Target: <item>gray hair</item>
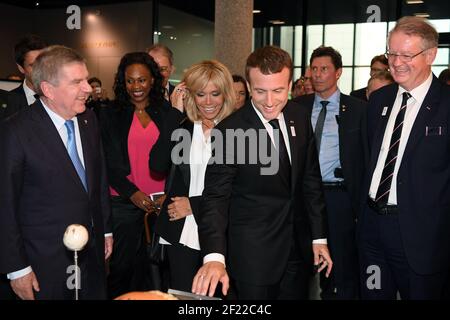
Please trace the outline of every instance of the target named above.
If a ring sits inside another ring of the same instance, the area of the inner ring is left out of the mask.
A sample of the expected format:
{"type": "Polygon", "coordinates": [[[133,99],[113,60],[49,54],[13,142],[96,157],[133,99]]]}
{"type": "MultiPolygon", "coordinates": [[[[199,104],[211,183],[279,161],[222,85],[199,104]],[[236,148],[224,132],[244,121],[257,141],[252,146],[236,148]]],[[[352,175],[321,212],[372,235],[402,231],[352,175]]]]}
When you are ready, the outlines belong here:
{"type": "Polygon", "coordinates": [[[397,32],[401,32],[409,36],[413,35],[422,38],[422,48],[423,50],[436,47],[438,46],[438,34],[435,28],[425,19],[420,17],[414,16],[405,16],[398,20],[395,26],[389,33],[389,38],[393,33],[397,32]]]}
{"type": "Polygon", "coordinates": [[[32,73],[32,80],[35,90],[38,95],[43,96],[43,93],[41,89],[41,83],[45,81],[57,86],[59,82],[59,72],[63,66],[72,63],[81,63],[86,64],[85,59],[74,50],[70,48],[60,45],[54,45],[49,47],[48,47],[41,52],[33,64],[32,73]]]}

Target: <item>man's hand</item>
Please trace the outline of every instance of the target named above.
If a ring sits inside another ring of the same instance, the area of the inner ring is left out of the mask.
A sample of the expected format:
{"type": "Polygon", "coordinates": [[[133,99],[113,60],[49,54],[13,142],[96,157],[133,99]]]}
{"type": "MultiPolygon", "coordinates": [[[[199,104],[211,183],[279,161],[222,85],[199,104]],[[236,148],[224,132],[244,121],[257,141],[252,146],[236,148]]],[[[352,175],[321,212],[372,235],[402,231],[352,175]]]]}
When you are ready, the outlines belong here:
{"type": "Polygon", "coordinates": [[[18,297],[23,300],[35,300],[33,289],[36,291],[40,292],[39,284],[36,277],[33,271],[24,276],[10,281],[10,284],[13,290],[18,297]]]}
{"type": "Polygon", "coordinates": [[[318,266],[318,268],[317,272],[320,273],[325,267],[327,268],[325,276],[328,278],[331,272],[333,263],[330,256],[328,248],[326,244],[313,244],[314,262],[314,266],[318,266]]]}
{"type": "Polygon", "coordinates": [[[226,295],[229,287],[229,278],[223,263],[215,261],[210,261],[212,262],[205,263],[198,271],[194,278],[192,288],[192,292],[196,294],[213,296],[215,292],[219,280],[222,284],[222,291],[223,295],[226,295]],[[209,287],[209,293],[207,292],[209,287]]]}
{"type": "Polygon", "coordinates": [[[109,236],[105,237],[105,260],[106,260],[111,256],[113,249],[113,238],[112,236],[109,236]]]}

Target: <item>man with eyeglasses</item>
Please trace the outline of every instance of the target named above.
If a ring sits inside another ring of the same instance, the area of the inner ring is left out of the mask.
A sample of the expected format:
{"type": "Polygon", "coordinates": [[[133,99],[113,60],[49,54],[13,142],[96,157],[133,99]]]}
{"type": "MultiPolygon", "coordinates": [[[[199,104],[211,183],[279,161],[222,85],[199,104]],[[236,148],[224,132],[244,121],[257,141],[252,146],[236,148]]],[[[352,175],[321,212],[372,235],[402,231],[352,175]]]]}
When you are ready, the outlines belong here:
{"type": "Polygon", "coordinates": [[[371,156],[363,192],[367,196],[359,223],[358,237],[361,273],[362,297],[366,299],[395,299],[398,291],[402,299],[440,299],[450,266],[450,142],[449,134],[450,114],[450,88],[441,83],[432,73],[431,66],[437,54],[438,33],[425,19],[414,17],[402,17],[389,34],[387,56],[391,73],[396,83],[384,87],[371,94],[368,109],[368,128],[371,156]]]}
{"type": "Polygon", "coordinates": [[[165,89],[165,96],[166,100],[170,102],[170,96],[175,88],[169,81],[170,76],[175,70],[173,63],[173,53],[168,47],[160,43],[158,43],[153,45],[147,49],[148,54],[152,57],[159,66],[160,72],[163,78],[163,86],[165,89]]]}
{"type": "MultiPolygon", "coordinates": [[[[388,61],[385,55],[381,54],[376,56],[372,58],[370,66],[370,77],[373,77],[376,73],[386,71],[388,71],[388,61]]],[[[349,95],[358,98],[365,101],[368,101],[368,98],[366,94],[367,90],[367,85],[366,87],[356,90],[352,91],[349,95]]]]}

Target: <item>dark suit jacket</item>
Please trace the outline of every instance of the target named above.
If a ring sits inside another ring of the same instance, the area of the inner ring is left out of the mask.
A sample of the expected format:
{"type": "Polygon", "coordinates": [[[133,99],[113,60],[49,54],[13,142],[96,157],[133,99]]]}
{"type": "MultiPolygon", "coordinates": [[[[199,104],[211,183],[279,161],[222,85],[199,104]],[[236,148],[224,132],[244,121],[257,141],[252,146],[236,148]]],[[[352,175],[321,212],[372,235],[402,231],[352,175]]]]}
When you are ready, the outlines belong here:
{"type": "MultiPolygon", "coordinates": [[[[166,201],[162,204],[161,212],[157,219],[155,232],[171,243],[178,243],[185,223],[185,218],[174,221],[169,221],[167,209],[168,204],[172,202],[170,197],[188,197],[194,217],[197,221],[201,196],[189,197],[190,179],[190,163],[173,164],[171,158],[172,150],[180,139],[176,139],[176,141],[172,141],[171,136],[175,129],[182,129],[190,137],[192,137],[193,129],[193,124],[185,115],[172,107],[164,122],[163,127],[157,142],[154,146],[151,151],[149,163],[150,169],[158,172],[171,173],[167,176],[165,193],[167,194],[166,201]]],[[[189,159],[190,146],[189,142],[179,156],[189,159]]]]}
{"type": "MultiPolygon", "coordinates": [[[[326,215],[318,159],[311,126],[307,112],[292,102],[288,102],[283,111],[288,131],[290,148],[292,157],[291,180],[287,181],[278,173],[274,175],[261,175],[260,169],[264,167],[259,158],[256,164],[238,164],[235,151],[232,158],[234,164],[210,164],[207,168],[198,224],[202,254],[221,253],[227,258],[227,268],[234,279],[255,285],[271,285],[280,281],[286,267],[293,240],[297,242],[302,257],[312,265],[312,239],[326,238],[326,215]]],[[[264,141],[257,135],[257,142],[246,143],[245,149],[248,156],[250,148],[258,148],[250,155],[254,156],[260,147],[267,151],[267,145],[273,148],[265,128],[252,106],[249,102],[220,123],[217,128],[226,138],[225,129],[255,129],[268,140],[264,141]]],[[[224,146],[232,144],[232,141],[225,139],[224,146]]]]}
{"type": "MultiPolygon", "coordinates": [[[[427,274],[448,270],[450,263],[450,134],[450,87],[441,83],[434,75],[432,84],[421,106],[412,128],[399,169],[397,179],[397,199],[399,210],[399,221],[401,234],[406,257],[412,269],[419,274],[427,274]]],[[[371,95],[369,103],[368,127],[371,156],[366,179],[363,190],[367,197],[373,173],[376,165],[388,119],[398,90],[398,84],[391,84],[376,91],[371,95]],[[386,107],[388,108],[385,116],[381,115],[386,107]]]]}
{"type": "Polygon", "coordinates": [[[98,127],[95,115],[90,110],[78,115],[78,120],[85,164],[88,188],[86,192],[78,176],[65,147],[53,123],[39,100],[32,107],[19,112],[2,124],[0,131],[0,273],[8,273],[20,270],[30,265],[35,273],[40,284],[42,298],[64,298],[57,293],[66,287],[67,267],[73,264],[73,253],[66,249],[62,240],[67,226],[71,224],[81,224],[89,230],[89,241],[84,250],[80,251],[79,260],[82,276],[81,286],[84,292],[103,292],[103,295],[95,295],[90,298],[104,297],[104,258],[104,234],[111,232],[110,219],[110,210],[106,172],[98,127]],[[91,275],[95,271],[100,272],[100,277],[89,284],[83,281],[83,277],[91,275]]]}
{"type": "Polygon", "coordinates": [[[367,87],[366,87],[359,89],[355,90],[350,93],[350,96],[360,99],[367,102],[368,100],[367,101],[366,91],[367,87]]]}
{"type": "Polygon", "coordinates": [[[7,100],[8,95],[8,91],[2,90],[0,88],[0,121],[5,118],[8,101],[7,100]]]}
{"type": "Polygon", "coordinates": [[[10,91],[9,90],[8,99],[8,105],[4,114],[5,118],[15,113],[28,106],[28,103],[26,97],[25,92],[23,88],[23,84],[20,85],[20,86],[10,91]]]}
{"type": "MultiPolygon", "coordinates": [[[[138,189],[127,177],[130,173],[130,167],[128,151],[128,135],[132,123],[134,112],[134,104],[123,105],[114,100],[109,107],[100,108],[99,116],[102,135],[102,139],[105,151],[109,182],[111,187],[115,189],[123,199],[129,199],[138,189]]],[[[159,104],[155,104],[147,107],[146,111],[160,131],[165,114],[168,113],[167,103],[165,100],[159,104]]]]}
{"type": "MultiPolygon", "coordinates": [[[[367,123],[367,104],[360,100],[341,93],[340,97],[339,120],[339,153],[341,165],[345,182],[351,198],[355,214],[359,212],[360,208],[361,191],[366,165],[368,158],[367,123]]],[[[297,97],[294,101],[307,111],[310,118],[315,98],[315,94],[311,94],[297,97]]]]}

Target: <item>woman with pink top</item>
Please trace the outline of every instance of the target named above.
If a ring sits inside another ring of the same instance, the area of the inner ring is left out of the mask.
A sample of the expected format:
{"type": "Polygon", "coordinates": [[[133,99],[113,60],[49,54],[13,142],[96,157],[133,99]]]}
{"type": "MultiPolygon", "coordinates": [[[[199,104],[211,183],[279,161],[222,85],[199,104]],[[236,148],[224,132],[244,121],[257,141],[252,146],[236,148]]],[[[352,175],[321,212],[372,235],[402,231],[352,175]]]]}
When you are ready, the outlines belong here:
{"type": "Polygon", "coordinates": [[[150,56],[144,52],[127,53],[120,61],[114,84],[115,99],[111,104],[111,108],[103,108],[100,114],[100,121],[107,165],[112,207],[114,243],[113,252],[110,262],[110,272],[108,278],[108,294],[112,298],[133,290],[148,290],[144,280],[144,256],[145,251],[143,239],[145,213],[152,211],[154,204],[148,195],[164,191],[164,176],[151,171],[148,166],[149,154],[159,135],[162,122],[170,107],[164,98],[164,91],[158,66],[150,56]]]}

